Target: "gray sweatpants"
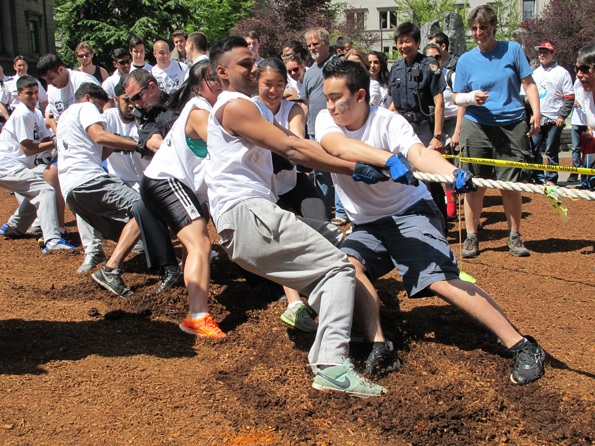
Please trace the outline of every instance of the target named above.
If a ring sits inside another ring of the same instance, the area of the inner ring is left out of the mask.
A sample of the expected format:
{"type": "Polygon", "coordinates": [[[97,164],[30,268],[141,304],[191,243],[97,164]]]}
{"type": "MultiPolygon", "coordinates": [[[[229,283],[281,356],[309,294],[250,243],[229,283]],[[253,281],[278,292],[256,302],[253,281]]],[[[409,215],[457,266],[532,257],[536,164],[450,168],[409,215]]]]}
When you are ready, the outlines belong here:
{"type": "Polygon", "coordinates": [[[4,187],[20,195],[25,199],[21,201],[18,211],[15,214],[14,219],[8,221],[9,225],[24,233],[38,216],[40,220],[43,236],[46,242],[50,240],[61,238],[58,226],[58,222],[54,188],[44,180],[43,175],[44,166],[38,166],[34,169],[30,169],[24,166],[0,178],[0,186],[4,187]]]}
{"type": "Polygon", "coordinates": [[[344,359],[348,355],[350,335],[353,315],[355,284],[355,269],[348,260],[333,244],[338,241],[336,229],[330,229],[326,223],[312,220],[306,222],[318,227],[314,229],[291,213],[264,199],[255,198],[242,201],[219,217],[217,224],[222,246],[231,258],[243,268],[277,283],[297,290],[305,295],[309,295],[308,304],[319,314],[319,324],[314,343],[309,352],[310,366],[342,364],[344,359]]]}

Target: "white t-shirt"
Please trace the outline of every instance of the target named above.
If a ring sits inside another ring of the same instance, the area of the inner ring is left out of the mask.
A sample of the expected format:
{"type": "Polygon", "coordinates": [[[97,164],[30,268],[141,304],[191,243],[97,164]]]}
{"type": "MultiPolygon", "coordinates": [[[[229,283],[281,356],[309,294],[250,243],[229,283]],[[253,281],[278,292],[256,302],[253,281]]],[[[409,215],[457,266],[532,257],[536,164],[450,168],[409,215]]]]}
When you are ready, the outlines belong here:
{"type": "MultiPolygon", "coordinates": [[[[421,199],[432,199],[424,183],[416,187],[400,184],[390,180],[371,185],[354,181],[351,176],[332,173],[333,183],[349,218],[354,224],[362,224],[372,222],[384,217],[394,215],[399,215],[421,199]]],[[[322,140],[324,136],[330,133],[340,132],[353,139],[359,140],[373,147],[396,154],[401,153],[406,156],[411,146],[421,143],[410,124],[401,116],[385,109],[377,107],[370,107],[370,112],[366,124],[356,131],[350,131],[343,127],[338,126],[334,121],[328,110],[322,110],[316,120],[315,134],[318,141],[322,140]]]]}
{"type": "Polygon", "coordinates": [[[153,74],[157,81],[159,88],[169,94],[173,93],[180,87],[184,80],[186,74],[189,70],[187,65],[174,60],[175,61],[170,61],[170,65],[164,69],[154,65],[150,72],[153,74]]]}
{"type": "Polygon", "coordinates": [[[0,178],[15,170],[24,166],[32,169],[35,165],[35,159],[43,154],[39,154],[27,156],[21,148],[20,143],[27,140],[37,143],[51,135],[45,126],[43,117],[40,111],[36,109],[32,112],[24,103],[19,103],[16,107],[4,126],[0,135],[0,178]]]}
{"type": "Polygon", "coordinates": [[[381,85],[377,80],[371,79],[370,82],[370,104],[375,106],[379,106],[383,108],[389,108],[392,102],[392,97],[390,96],[388,86],[381,85]]]}
{"type": "MultiPolygon", "coordinates": [[[[140,153],[132,151],[118,151],[111,154],[106,160],[109,173],[120,178],[132,187],[135,183],[139,183],[142,179],[144,171],[151,161],[143,159],[140,153]]],[[[106,121],[106,130],[112,133],[123,136],[130,137],[137,141],[139,140],[138,129],[135,122],[125,123],[120,119],[118,108],[110,108],[105,111],[103,115],[106,121]]]]}
{"type": "Polygon", "coordinates": [[[559,112],[563,105],[564,97],[572,96],[574,93],[572,81],[570,75],[566,69],[554,63],[548,69],[541,66],[534,70],[533,78],[537,86],[540,100],[540,107],[541,115],[552,120],[557,120],[559,112]]]}
{"type": "Polygon", "coordinates": [[[100,85],[99,81],[93,76],[77,70],[75,71],[68,69],[69,77],[68,84],[63,88],[59,89],[51,85],[48,86],[48,106],[46,110],[46,115],[53,114],[55,120],[58,122],[61,115],[67,108],[75,102],[75,93],[82,84],[88,82],[100,85]]]}
{"type": "Polygon", "coordinates": [[[204,161],[207,156],[206,145],[203,152],[198,146],[194,151],[188,145],[185,129],[188,119],[192,111],[199,109],[205,110],[210,112],[212,108],[208,101],[201,97],[193,97],[185,106],[173,126],[164,139],[159,149],[153,157],[152,161],[145,171],[145,176],[154,179],[166,179],[175,178],[194,191],[200,202],[203,203],[207,201],[207,188],[204,180],[206,163],[204,161]]]}
{"type": "Polygon", "coordinates": [[[63,114],[58,124],[58,172],[62,193],[65,199],[72,189],[97,177],[107,174],[102,166],[102,146],[95,143],[87,133],[87,129],[94,124],[99,124],[106,129],[106,121],[96,106],[88,101],[71,105],[63,114]]]}
{"type": "Polygon", "coordinates": [[[577,78],[574,83],[575,103],[579,105],[579,107],[574,106],[571,121],[571,125],[586,125],[586,118],[585,113],[582,108],[582,105],[584,101],[584,97],[585,93],[583,86],[579,79],[577,78]]]}
{"type": "MultiPolygon", "coordinates": [[[[444,114],[444,118],[452,118],[457,116],[459,107],[453,103],[452,99],[453,93],[451,88],[448,84],[447,78],[448,74],[448,70],[446,68],[442,68],[442,73],[445,80],[446,86],[445,90],[443,91],[444,105],[445,103],[444,114]]],[[[451,78],[452,85],[454,85],[455,80],[456,76],[456,72],[453,72],[451,78]]]]}
{"type": "Polygon", "coordinates": [[[150,72],[153,67],[151,64],[147,63],[146,63],[141,67],[137,67],[133,64],[131,65],[130,72],[131,72],[137,69],[143,69],[150,72]]]}
{"type": "Polygon", "coordinates": [[[583,111],[584,109],[587,124],[593,129],[595,129],[595,104],[594,99],[593,92],[589,92],[585,91],[583,97],[583,111]]]}
{"type": "MultiPolygon", "coordinates": [[[[274,203],[278,201],[270,150],[258,146],[241,137],[232,136],[225,131],[216,117],[217,110],[232,100],[243,100],[250,101],[249,97],[243,94],[235,92],[221,92],[209,118],[208,133],[208,147],[209,157],[207,161],[205,178],[208,188],[208,195],[213,219],[216,226],[219,216],[241,201],[250,198],[263,198],[274,203]]],[[[260,112],[265,119],[272,123],[274,118],[271,111],[259,103],[254,103],[254,113],[260,112]]]]}
{"type": "MultiPolygon", "coordinates": [[[[9,81],[5,83],[0,96],[0,103],[4,104],[8,104],[11,110],[14,110],[20,102],[19,97],[18,99],[17,81],[22,76],[15,76],[9,81]]],[[[48,96],[46,91],[40,82],[37,80],[38,89],[39,93],[39,101],[37,105],[39,107],[41,103],[48,101],[48,96]]]]}
{"type": "Polygon", "coordinates": [[[102,87],[106,92],[109,98],[113,99],[115,95],[114,91],[115,87],[119,82],[121,77],[118,71],[117,70],[102,83],[102,87]]]}

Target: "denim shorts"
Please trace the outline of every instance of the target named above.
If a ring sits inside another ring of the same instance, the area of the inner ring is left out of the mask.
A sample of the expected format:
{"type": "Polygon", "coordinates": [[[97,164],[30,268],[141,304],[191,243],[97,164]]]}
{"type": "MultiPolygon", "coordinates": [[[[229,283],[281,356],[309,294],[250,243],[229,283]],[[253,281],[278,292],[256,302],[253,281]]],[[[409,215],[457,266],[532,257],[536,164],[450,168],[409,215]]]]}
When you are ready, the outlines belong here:
{"type": "Polygon", "coordinates": [[[444,232],[443,217],[434,202],[429,200],[420,200],[404,213],[383,218],[370,223],[355,225],[352,233],[346,238],[341,247],[342,252],[358,260],[363,264],[372,280],[379,278],[396,268],[402,278],[409,297],[425,297],[432,294],[424,291],[431,284],[439,281],[459,278],[459,271],[454,254],[449,245],[444,232]]]}

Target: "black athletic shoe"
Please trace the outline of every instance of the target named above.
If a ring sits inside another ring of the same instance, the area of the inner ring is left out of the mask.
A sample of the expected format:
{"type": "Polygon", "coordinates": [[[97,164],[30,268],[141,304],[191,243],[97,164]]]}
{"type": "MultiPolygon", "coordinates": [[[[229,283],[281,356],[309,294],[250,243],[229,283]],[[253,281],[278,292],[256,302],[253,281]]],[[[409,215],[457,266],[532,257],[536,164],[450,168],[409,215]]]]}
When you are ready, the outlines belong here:
{"type": "Polygon", "coordinates": [[[183,283],[183,272],[181,268],[174,270],[170,270],[166,268],[161,282],[156,291],[156,293],[160,293],[182,283],[183,283]]]}
{"type": "Polygon", "coordinates": [[[390,340],[383,342],[374,342],[373,345],[372,350],[365,362],[365,374],[369,376],[372,375],[380,375],[395,371],[402,365],[399,359],[398,359],[394,350],[393,344],[390,340]]]}
{"type": "Polygon", "coordinates": [[[545,352],[531,336],[526,336],[510,349],[515,355],[513,369],[509,379],[515,384],[522,385],[530,383],[538,379],[545,374],[544,367],[545,352]]]}

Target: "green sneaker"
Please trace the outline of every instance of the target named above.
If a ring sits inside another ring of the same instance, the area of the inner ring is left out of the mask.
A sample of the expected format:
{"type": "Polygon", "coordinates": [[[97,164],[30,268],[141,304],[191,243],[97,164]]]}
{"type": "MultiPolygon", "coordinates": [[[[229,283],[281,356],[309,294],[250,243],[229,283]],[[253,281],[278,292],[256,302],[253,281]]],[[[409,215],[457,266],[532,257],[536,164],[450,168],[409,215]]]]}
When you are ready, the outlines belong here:
{"type": "Polygon", "coordinates": [[[290,326],[305,332],[317,332],[318,325],[314,319],[314,312],[310,307],[300,302],[298,305],[288,307],[284,313],[280,316],[281,320],[290,326]]]}
{"type": "Polygon", "coordinates": [[[319,368],[313,382],[312,387],[318,390],[327,391],[334,391],[345,392],[353,396],[364,398],[382,396],[387,392],[387,389],[366,379],[357,373],[349,358],[346,358],[342,365],[330,366],[322,370],[319,368]]]}

